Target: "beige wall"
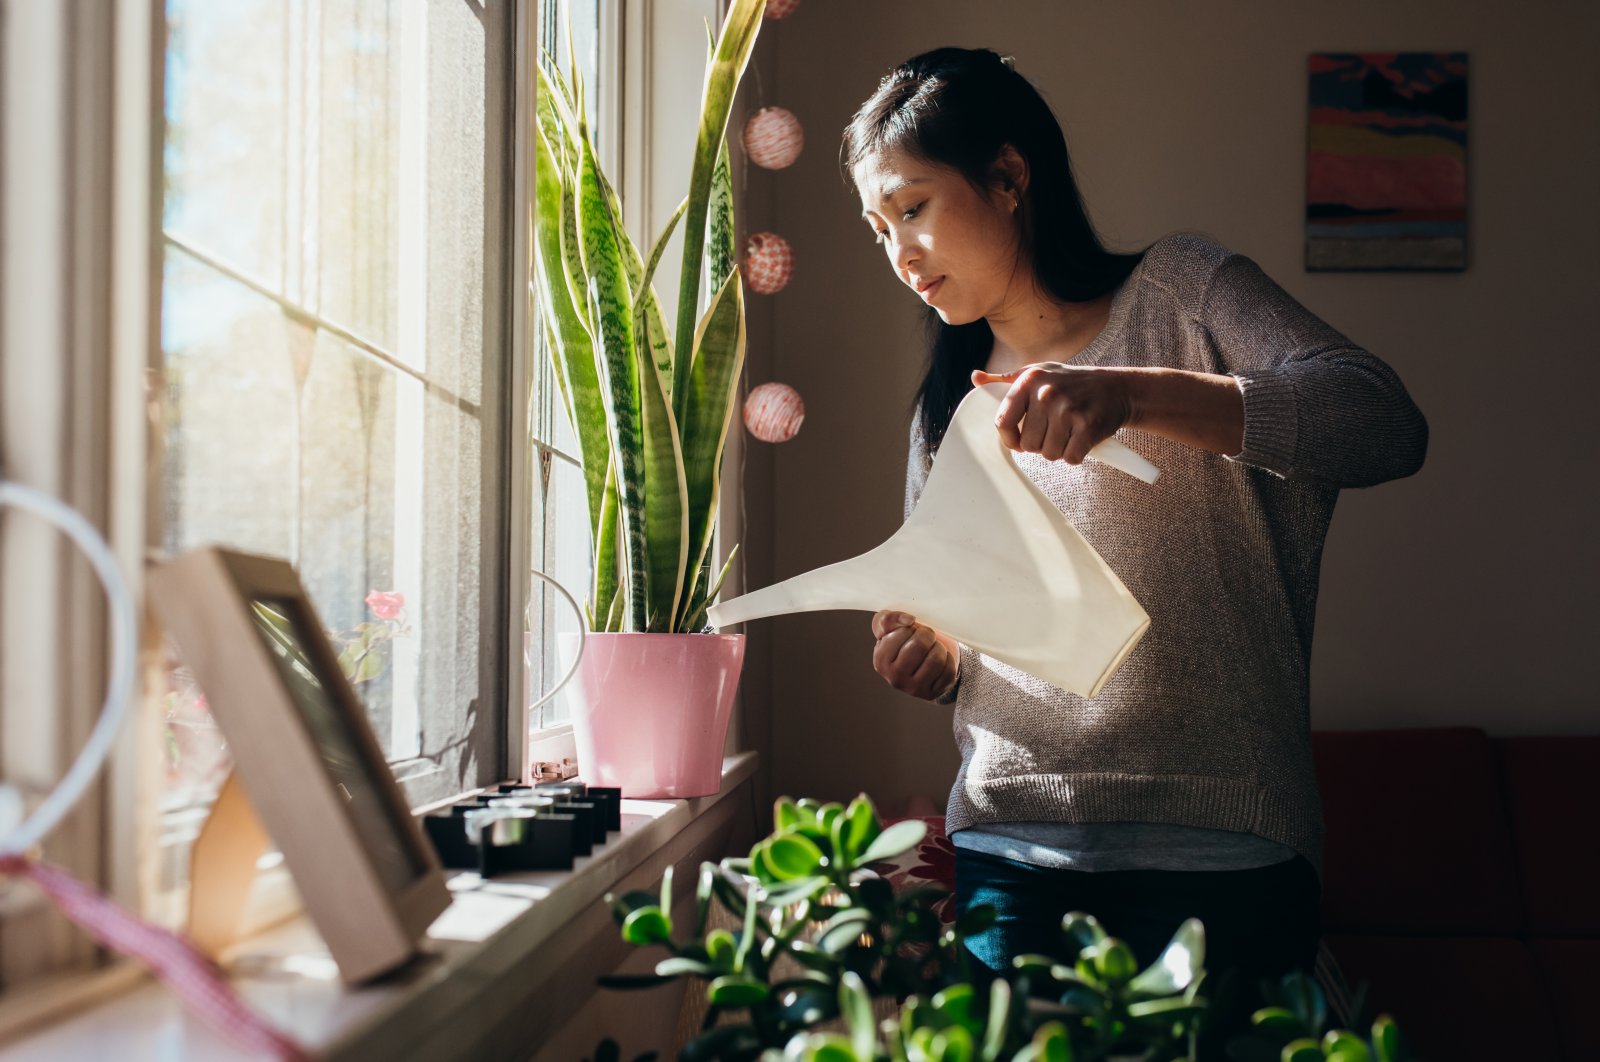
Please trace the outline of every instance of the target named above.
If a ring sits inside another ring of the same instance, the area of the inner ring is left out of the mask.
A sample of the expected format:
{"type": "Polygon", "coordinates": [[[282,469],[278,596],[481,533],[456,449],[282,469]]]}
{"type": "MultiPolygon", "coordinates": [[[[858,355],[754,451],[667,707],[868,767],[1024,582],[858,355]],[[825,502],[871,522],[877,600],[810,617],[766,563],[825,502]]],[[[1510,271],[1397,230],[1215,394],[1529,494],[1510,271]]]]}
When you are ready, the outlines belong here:
{"type": "MultiPolygon", "coordinates": [[[[1600,731],[1597,602],[1595,396],[1600,393],[1600,201],[1600,84],[1592,73],[1600,6],[1578,0],[1283,3],[1276,0],[1025,2],[808,0],[785,22],[768,24],[759,48],[761,102],[788,106],[805,122],[809,146],[795,167],[773,174],[750,168],[743,228],[773,228],[795,245],[798,275],[777,297],[753,296],[751,383],[783,379],[805,395],[808,416],[799,438],[779,448],[753,442],[745,470],[749,585],[756,586],[856,554],[880,542],[899,524],[908,410],[923,356],[914,298],[895,282],[837,174],[838,135],[850,114],[894,62],[939,44],[985,45],[1013,55],[1062,119],[1091,211],[1109,241],[1131,248],[1176,229],[1198,229],[1255,259],[1296,297],[1397,368],[1432,424],[1430,459],[1416,478],[1343,495],[1325,554],[1313,676],[1313,723],[1319,727],[1473,724],[1501,733],[1600,731]],[[1462,274],[1307,274],[1302,265],[1307,53],[1318,50],[1468,50],[1471,56],[1470,269],[1462,274]]],[[[947,711],[893,693],[871,672],[866,613],[821,613],[753,623],[745,692],[749,732],[766,753],[773,791],[841,798],[862,787],[885,799],[923,792],[942,800],[956,767],[947,711]]]]}

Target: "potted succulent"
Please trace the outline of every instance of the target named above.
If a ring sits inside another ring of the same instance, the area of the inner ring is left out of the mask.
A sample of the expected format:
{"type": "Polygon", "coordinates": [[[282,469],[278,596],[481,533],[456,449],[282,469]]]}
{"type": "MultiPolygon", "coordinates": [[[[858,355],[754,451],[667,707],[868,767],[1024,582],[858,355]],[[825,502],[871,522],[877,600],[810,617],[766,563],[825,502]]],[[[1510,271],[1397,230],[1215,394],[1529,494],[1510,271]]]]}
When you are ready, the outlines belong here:
{"type": "MultiPolygon", "coordinates": [[[[784,1062],[1033,1062],[1046,1059],[1160,1062],[1195,1058],[1209,1013],[1204,928],[1197,919],[1185,921],[1156,961],[1141,971],[1130,949],[1084,912],[1069,913],[1061,925],[1071,960],[1041,955],[1018,956],[1011,974],[981,983],[962,939],[992,923],[993,909],[976,906],[945,927],[937,912],[946,890],[928,885],[897,890],[872,868],[919,844],[926,827],[915,819],[884,826],[864,794],[847,805],[780,799],[775,808],[776,829],[744,856],[701,865],[691,927],[675,927],[671,868],[657,893],[639,891],[608,899],[625,941],[668,951],[651,975],[602,978],[602,985],[641,990],[683,977],[702,981],[709,1006],[703,1030],[677,1056],[687,1062],[784,1062]],[[737,931],[711,924],[712,904],[725,909],[737,931]]],[[[1406,1062],[1394,1021],[1380,1016],[1367,1039],[1345,1029],[1328,1029],[1325,999],[1314,979],[1295,971],[1265,990],[1269,1005],[1255,1012],[1247,1029],[1225,1029],[1227,1057],[1238,1062],[1406,1062]]],[[[614,1041],[597,1050],[595,1060],[620,1058],[614,1041]]]]}
{"type": "Polygon", "coordinates": [[[722,464],[745,348],[743,285],[735,261],[733,208],[726,133],[732,102],[761,24],[766,0],[734,0],[710,52],[688,195],[645,259],[623,227],[619,200],[598,164],[584,114],[583,84],[538,71],[535,233],[538,313],[584,468],[594,563],[586,618],[588,635],[570,690],[579,767],[594,784],[619,786],[631,797],[688,797],[718,790],[725,734],[743,655],[743,636],[703,633],[705,612],[729,570],[713,571],[712,552],[722,464]],[[681,220],[684,234],[675,327],[669,330],[652,282],[671,233],[681,220]],[[703,281],[709,302],[700,312],[703,281]]]}

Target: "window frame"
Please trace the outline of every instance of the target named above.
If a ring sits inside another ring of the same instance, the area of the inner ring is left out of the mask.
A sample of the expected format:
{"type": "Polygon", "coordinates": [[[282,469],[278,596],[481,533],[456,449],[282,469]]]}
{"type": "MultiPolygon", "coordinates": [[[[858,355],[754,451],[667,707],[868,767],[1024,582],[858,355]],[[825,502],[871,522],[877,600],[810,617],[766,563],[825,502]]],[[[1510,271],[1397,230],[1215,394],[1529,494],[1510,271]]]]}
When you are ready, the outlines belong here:
{"type": "MultiPolygon", "coordinates": [[[[152,131],[159,99],[159,7],[150,0],[115,0],[93,16],[79,5],[12,5],[0,26],[0,102],[6,133],[0,152],[0,228],[10,228],[0,269],[0,320],[9,350],[59,348],[59,357],[0,359],[0,474],[45,489],[78,508],[106,537],[133,595],[139,596],[147,526],[141,486],[147,449],[146,370],[159,319],[152,269],[155,183],[160,154],[152,131]]],[[[58,702],[44,730],[1,717],[7,766],[26,764],[25,778],[59,779],[97,718],[109,675],[103,595],[97,583],[59,540],[36,538],[5,543],[6,564],[40,564],[61,598],[52,630],[44,631],[36,609],[11,587],[0,587],[5,614],[26,610],[41,640],[0,647],[12,704],[38,696],[58,702]]],[[[111,965],[83,934],[69,928],[37,892],[8,888],[0,912],[0,934],[10,955],[0,993],[0,1035],[131,981],[125,964],[111,965]]],[[[136,909],[142,890],[140,855],[149,816],[140,814],[148,749],[159,749],[137,709],[119,734],[103,773],[44,846],[45,856],[136,909]]]]}

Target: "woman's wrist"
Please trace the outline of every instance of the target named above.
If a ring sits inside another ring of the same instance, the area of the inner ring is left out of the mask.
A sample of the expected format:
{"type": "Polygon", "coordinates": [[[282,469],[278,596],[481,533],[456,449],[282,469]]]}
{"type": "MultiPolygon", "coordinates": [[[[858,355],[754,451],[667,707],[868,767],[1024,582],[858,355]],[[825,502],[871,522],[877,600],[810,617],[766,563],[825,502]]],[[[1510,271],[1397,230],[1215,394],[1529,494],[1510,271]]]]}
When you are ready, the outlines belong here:
{"type": "Polygon", "coordinates": [[[1126,426],[1159,435],[1193,447],[1224,455],[1236,455],[1243,447],[1244,417],[1243,400],[1235,378],[1231,376],[1165,368],[1122,368],[1128,387],[1130,412],[1126,426]]]}
{"type": "Polygon", "coordinates": [[[931,699],[936,702],[945,702],[954,691],[959,682],[960,672],[960,645],[955,639],[942,633],[937,633],[935,638],[946,651],[949,662],[945,680],[931,699]]]}

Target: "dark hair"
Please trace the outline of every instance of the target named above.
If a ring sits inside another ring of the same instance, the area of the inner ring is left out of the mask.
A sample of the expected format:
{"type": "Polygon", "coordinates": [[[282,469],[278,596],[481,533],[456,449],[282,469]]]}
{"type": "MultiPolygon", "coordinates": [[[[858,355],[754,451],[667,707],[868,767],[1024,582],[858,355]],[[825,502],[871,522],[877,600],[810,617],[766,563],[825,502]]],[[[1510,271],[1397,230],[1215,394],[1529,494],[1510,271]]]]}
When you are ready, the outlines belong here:
{"type": "MultiPolygon", "coordinates": [[[[1022,251],[1044,290],[1063,301],[1090,301],[1116,289],[1136,267],[1143,253],[1118,254],[1107,251],[1088,219],[1059,122],[1032,84],[992,50],[945,47],[914,56],[885,76],[845,129],[841,159],[847,183],[860,160],[896,148],[924,161],[953,168],[980,190],[989,187],[991,168],[1008,144],[1028,163],[1029,179],[1018,209],[1022,251]]],[[[926,309],[929,344],[928,367],[916,402],[923,438],[930,454],[937,448],[961,399],[971,390],[970,372],[986,365],[994,338],[986,319],[960,325],[945,324],[931,307],[926,309]]]]}

